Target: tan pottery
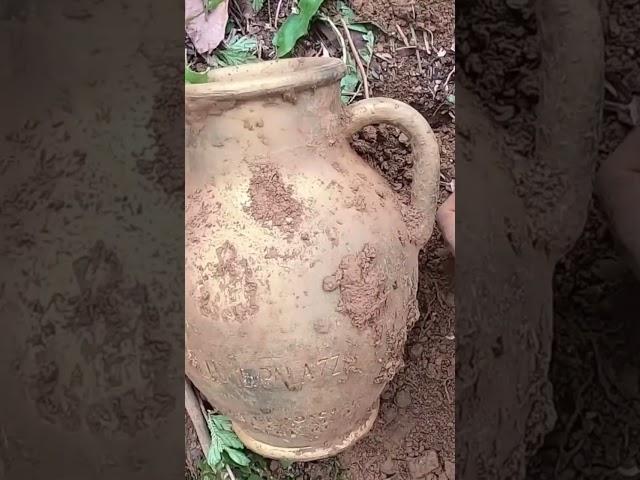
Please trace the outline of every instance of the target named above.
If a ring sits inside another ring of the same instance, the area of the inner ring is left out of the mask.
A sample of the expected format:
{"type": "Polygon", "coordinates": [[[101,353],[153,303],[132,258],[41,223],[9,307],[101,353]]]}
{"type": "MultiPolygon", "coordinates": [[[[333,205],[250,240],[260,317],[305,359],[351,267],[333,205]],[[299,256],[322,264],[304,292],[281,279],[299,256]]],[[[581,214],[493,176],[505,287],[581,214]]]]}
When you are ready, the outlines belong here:
{"type": "Polygon", "coordinates": [[[376,417],[381,391],[401,366],[407,331],[417,318],[418,252],[432,233],[439,180],[439,154],[436,139],[424,118],[408,105],[386,98],[367,99],[346,107],[340,101],[339,83],[346,70],[341,60],[325,58],[299,58],[215,70],[210,75],[210,83],[186,86],[186,223],[185,227],[186,369],[189,378],[214,406],[232,419],[235,431],[249,449],[271,458],[305,461],[331,456],[350,446],[369,431],[376,417]],[[414,157],[412,204],[404,206],[382,176],[355,154],[348,143],[351,135],[365,126],[378,123],[396,124],[411,139],[414,157]]]}

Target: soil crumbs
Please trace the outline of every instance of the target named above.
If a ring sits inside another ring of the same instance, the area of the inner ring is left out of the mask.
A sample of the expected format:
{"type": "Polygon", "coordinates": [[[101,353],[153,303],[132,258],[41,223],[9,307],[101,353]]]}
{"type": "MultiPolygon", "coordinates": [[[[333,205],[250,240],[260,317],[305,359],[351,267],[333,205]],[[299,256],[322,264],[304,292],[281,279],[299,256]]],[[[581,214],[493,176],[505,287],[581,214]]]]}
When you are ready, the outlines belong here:
{"type": "MultiPolygon", "coordinates": [[[[270,473],[275,479],[318,480],[453,480],[455,452],[454,400],[455,394],[455,347],[454,262],[436,228],[427,246],[421,254],[418,296],[420,319],[409,334],[404,354],[405,366],[383,391],[379,416],[371,432],[353,447],[335,458],[320,461],[294,464],[285,469],[280,462],[270,461],[270,473]]],[[[454,1],[352,0],[349,4],[361,22],[369,22],[376,27],[376,41],[368,75],[371,96],[384,96],[404,101],[424,115],[438,138],[441,156],[441,177],[440,204],[455,190],[454,150],[455,146],[454,1]]],[[[413,163],[409,138],[396,128],[388,125],[365,127],[352,141],[353,148],[386,178],[403,200],[408,201],[413,163]]],[[[230,15],[244,25],[243,32],[258,39],[260,58],[273,59],[273,21],[279,0],[270,0],[256,17],[248,10],[231,4],[230,15]]],[[[341,57],[340,44],[336,36],[319,21],[294,50],[294,56],[318,56],[324,47],[335,57],[341,57]]],[[[283,0],[280,10],[280,24],[291,7],[291,1],[283,0]]],[[[360,36],[353,35],[357,45],[360,36]]]]}

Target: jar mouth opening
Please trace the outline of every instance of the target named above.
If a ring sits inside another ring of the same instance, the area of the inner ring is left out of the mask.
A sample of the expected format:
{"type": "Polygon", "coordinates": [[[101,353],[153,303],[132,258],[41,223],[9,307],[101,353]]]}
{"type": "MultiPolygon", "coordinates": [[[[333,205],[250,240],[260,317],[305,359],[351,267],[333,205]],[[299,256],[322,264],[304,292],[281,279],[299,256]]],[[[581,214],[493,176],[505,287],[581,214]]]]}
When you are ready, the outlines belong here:
{"type": "Polygon", "coordinates": [[[185,84],[185,99],[210,98],[222,98],[230,100],[280,93],[293,90],[305,90],[337,82],[346,74],[346,67],[340,59],[334,58],[317,58],[301,57],[252,63],[239,66],[227,67],[211,70],[208,74],[209,82],[200,84],[185,84]]]}

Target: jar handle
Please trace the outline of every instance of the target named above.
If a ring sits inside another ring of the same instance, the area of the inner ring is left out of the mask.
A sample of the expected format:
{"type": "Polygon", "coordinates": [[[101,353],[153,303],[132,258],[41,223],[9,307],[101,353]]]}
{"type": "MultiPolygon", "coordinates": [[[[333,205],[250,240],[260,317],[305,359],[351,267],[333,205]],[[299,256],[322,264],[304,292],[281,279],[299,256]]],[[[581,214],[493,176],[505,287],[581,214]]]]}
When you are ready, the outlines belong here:
{"type": "Polygon", "coordinates": [[[430,126],[424,117],[416,110],[405,103],[390,98],[376,97],[356,102],[346,108],[350,119],[346,128],[347,139],[367,125],[387,123],[400,128],[410,139],[414,156],[413,177],[411,195],[411,203],[413,207],[419,214],[419,223],[412,229],[419,241],[419,245],[423,246],[431,236],[436,215],[440,173],[440,159],[438,143],[430,126]]]}

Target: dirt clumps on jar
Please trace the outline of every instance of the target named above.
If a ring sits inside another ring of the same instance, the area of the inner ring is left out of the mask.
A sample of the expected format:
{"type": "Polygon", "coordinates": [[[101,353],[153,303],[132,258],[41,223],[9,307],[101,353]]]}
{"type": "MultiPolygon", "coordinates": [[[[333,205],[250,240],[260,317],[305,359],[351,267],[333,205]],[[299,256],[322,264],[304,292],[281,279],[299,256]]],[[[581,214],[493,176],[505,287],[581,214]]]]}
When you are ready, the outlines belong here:
{"type": "Polygon", "coordinates": [[[252,175],[249,187],[250,204],[246,209],[253,219],[266,228],[276,227],[286,234],[291,235],[298,229],[302,221],[302,204],[293,197],[293,186],[285,185],[277,168],[269,164],[259,164],[252,167],[252,175]]]}
{"type": "Polygon", "coordinates": [[[373,264],[376,254],[375,248],[366,243],[362,250],[357,255],[348,255],[343,258],[335,274],[324,278],[323,283],[323,290],[330,292],[340,288],[340,299],[338,304],[337,311],[346,315],[351,319],[353,325],[360,329],[366,326],[373,326],[387,300],[386,276],[380,267],[373,264]]]}

